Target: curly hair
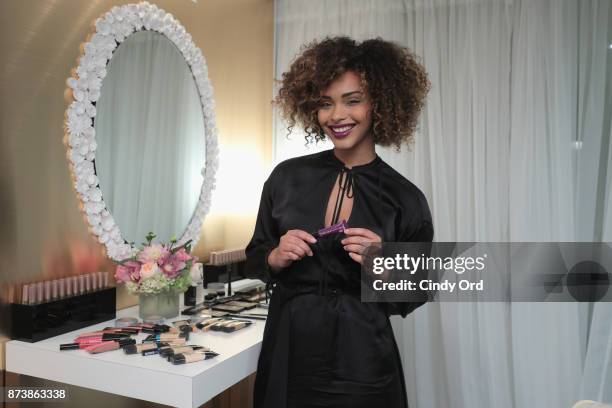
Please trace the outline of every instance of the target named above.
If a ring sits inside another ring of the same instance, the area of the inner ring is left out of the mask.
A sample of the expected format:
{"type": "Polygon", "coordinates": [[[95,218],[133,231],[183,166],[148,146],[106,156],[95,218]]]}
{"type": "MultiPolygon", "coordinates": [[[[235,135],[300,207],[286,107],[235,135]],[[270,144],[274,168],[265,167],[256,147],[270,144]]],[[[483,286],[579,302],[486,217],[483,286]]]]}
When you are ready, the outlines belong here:
{"type": "Polygon", "coordinates": [[[297,123],[305,129],[307,145],[313,141],[324,140],[326,136],[318,122],[317,115],[323,93],[329,85],[347,71],[352,71],[360,75],[363,88],[372,102],[372,134],[374,143],[384,146],[394,145],[399,149],[402,142],[412,143],[413,135],[430,86],[426,71],[411,51],[394,43],[377,38],[364,41],[359,43],[347,37],[329,37],[319,41],[314,41],[304,46],[287,72],[283,73],[279,91],[274,101],[289,124],[289,134],[297,123]]]}

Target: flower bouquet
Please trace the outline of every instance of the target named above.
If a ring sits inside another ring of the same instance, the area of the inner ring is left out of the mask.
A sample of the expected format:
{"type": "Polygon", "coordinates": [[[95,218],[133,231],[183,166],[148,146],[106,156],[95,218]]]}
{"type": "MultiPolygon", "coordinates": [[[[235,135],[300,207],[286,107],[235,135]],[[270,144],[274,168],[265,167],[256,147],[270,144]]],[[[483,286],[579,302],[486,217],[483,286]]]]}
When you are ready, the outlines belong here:
{"type": "Polygon", "coordinates": [[[191,255],[191,241],[175,247],[177,241],[174,237],[169,244],[151,243],[156,236],[152,231],[146,237],[147,242],[142,244],[143,248],[136,251],[132,257],[119,261],[116,270],[115,277],[118,283],[125,283],[127,289],[130,293],[140,295],[140,317],[145,319],[154,316],[170,318],[178,315],[179,301],[179,294],[186,291],[192,282],[192,269],[197,258],[191,255]]]}

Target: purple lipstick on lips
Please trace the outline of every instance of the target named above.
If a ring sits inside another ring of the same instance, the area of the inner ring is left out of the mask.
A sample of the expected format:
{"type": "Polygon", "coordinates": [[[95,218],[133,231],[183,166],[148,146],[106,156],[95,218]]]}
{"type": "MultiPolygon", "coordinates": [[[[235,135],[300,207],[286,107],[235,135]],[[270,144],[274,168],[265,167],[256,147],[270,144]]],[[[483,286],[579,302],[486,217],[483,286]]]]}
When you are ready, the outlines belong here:
{"type": "Polygon", "coordinates": [[[335,138],[343,138],[349,135],[352,130],[355,126],[354,124],[344,124],[342,125],[331,125],[329,126],[335,138]]]}
{"type": "Polygon", "coordinates": [[[346,220],[342,220],[342,221],[338,223],[322,229],[312,234],[315,238],[317,237],[321,237],[332,234],[337,233],[341,233],[345,231],[346,228],[347,230],[347,225],[346,220]]]}

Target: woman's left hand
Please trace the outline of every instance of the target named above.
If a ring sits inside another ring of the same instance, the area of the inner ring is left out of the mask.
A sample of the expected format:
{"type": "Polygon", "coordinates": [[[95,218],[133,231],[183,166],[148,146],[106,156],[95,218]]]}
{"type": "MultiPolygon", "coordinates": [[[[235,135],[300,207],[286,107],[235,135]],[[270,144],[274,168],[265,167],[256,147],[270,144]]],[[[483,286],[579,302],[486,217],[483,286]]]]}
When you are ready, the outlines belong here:
{"type": "Polygon", "coordinates": [[[381,237],[375,233],[365,228],[348,228],[343,233],[348,236],[341,241],[342,244],[350,257],[361,265],[363,262],[363,253],[368,245],[372,243],[378,243],[382,242],[381,237]]]}

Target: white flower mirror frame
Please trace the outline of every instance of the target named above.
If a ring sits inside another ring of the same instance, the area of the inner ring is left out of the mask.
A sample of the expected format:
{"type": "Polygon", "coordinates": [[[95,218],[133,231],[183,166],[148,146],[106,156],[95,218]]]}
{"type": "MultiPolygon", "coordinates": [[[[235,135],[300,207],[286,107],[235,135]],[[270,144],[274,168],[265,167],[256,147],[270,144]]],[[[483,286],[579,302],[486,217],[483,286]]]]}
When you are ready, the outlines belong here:
{"type": "MultiPolygon", "coordinates": [[[[95,125],[103,86],[107,86],[105,79],[111,61],[119,46],[136,33],[149,32],[161,35],[175,46],[188,66],[197,90],[196,103],[200,103],[204,133],[202,146],[205,150],[205,161],[201,167],[201,186],[195,192],[197,199],[193,198],[195,207],[185,220],[186,225],[176,227],[181,230],[175,232],[179,245],[191,240],[193,246],[197,243],[203,221],[210,208],[211,197],[215,184],[215,176],[218,165],[218,136],[214,111],[213,93],[204,56],[185,29],[174,17],[156,6],[145,2],[114,7],[95,21],[95,29],[81,49],[78,65],[67,80],[66,100],[70,103],[65,113],[65,132],[64,143],[67,148],[67,156],[74,186],[90,231],[106,249],[107,255],[114,260],[121,260],[131,256],[135,251],[129,240],[140,242],[144,237],[126,237],[113,214],[113,209],[104,199],[108,187],[101,182],[99,171],[96,167],[96,153],[100,142],[95,125]]],[[[158,213],[158,218],[171,215],[158,213]]],[[[169,163],[176,167],[180,163],[169,163]]],[[[133,176],[125,173],[126,178],[133,176]]]]}

